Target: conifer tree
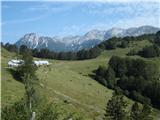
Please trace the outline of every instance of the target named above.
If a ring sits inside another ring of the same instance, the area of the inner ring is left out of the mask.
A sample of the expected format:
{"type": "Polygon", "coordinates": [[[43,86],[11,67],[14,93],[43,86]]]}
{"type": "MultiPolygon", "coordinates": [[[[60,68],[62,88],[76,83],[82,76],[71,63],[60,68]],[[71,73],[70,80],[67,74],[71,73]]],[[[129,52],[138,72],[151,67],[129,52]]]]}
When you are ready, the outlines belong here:
{"type": "Polygon", "coordinates": [[[131,120],[153,120],[152,116],[151,115],[152,112],[150,106],[149,106],[145,104],[144,104],[142,109],[141,110],[137,102],[135,102],[132,106],[132,107],[130,115],[131,120]]]}
{"type": "Polygon", "coordinates": [[[28,110],[28,111],[30,114],[30,120],[34,120],[35,118],[35,112],[33,112],[33,106],[35,105],[37,98],[37,97],[34,87],[35,82],[36,84],[35,77],[36,79],[35,73],[35,69],[33,65],[33,58],[31,54],[31,51],[29,50],[27,51],[24,52],[26,53],[22,53],[22,57],[24,61],[24,63],[20,68],[20,72],[22,73],[22,77],[21,75],[25,88],[26,103],[28,110]]]}
{"type": "Polygon", "coordinates": [[[150,106],[146,104],[144,104],[143,107],[141,114],[141,120],[153,120],[152,116],[151,115],[152,111],[150,106]]]}
{"type": "Polygon", "coordinates": [[[141,120],[140,117],[141,111],[139,106],[137,102],[136,102],[132,105],[131,112],[130,116],[131,120],[141,120]]]}
{"type": "Polygon", "coordinates": [[[112,97],[108,102],[106,108],[105,120],[126,120],[127,118],[126,114],[127,114],[125,110],[125,109],[127,105],[126,101],[124,100],[123,95],[119,95],[115,93],[114,92],[112,97]]]}

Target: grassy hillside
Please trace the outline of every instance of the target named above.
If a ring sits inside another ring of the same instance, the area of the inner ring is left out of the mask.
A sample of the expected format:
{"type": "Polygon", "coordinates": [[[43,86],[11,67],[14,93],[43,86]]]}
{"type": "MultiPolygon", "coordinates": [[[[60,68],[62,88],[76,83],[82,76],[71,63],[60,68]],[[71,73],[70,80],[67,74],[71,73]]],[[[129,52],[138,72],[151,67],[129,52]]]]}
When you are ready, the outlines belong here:
{"type": "Polygon", "coordinates": [[[1,98],[2,103],[2,107],[6,105],[8,105],[12,104],[16,101],[20,100],[21,98],[24,94],[24,88],[23,84],[15,80],[11,74],[10,73],[8,68],[7,67],[7,63],[9,60],[17,57],[16,54],[8,52],[8,51],[3,48],[1,50],[2,55],[1,53],[1,57],[1,81],[2,87],[1,85],[2,89],[1,87],[2,92],[1,90],[2,98],[1,96],[2,100],[1,98]]]}
{"type": "MultiPolygon", "coordinates": [[[[49,100],[54,101],[59,107],[72,112],[76,112],[79,116],[83,116],[83,119],[88,120],[98,119],[103,117],[104,110],[107,102],[111,97],[113,91],[103,86],[94,80],[88,75],[92,74],[93,69],[94,71],[100,65],[106,65],[111,56],[114,55],[125,56],[125,54],[129,52],[129,50],[134,48],[137,49],[141,49],[143,46],[151,44],[146,40],[134,43],[135,45],[129,48],[121,49],[123,48],[118,48],[115,50],[111,50],[105,51],[98,57],[94,59],[77,61],[65,61],[53,60],[49,60],[51,64],[49,67],[39,67],[36,73],[40,81],[40,85],[37,88],[40,95],[45,97],[49,100]]],[[[2,49],[2,102],[2,106],[8,105],[13,103],[18,100],[23,96],[24,92],[24,87],[21,83],[16,81],[8,71],[7,66],[7,62],[10,58],[14,58],[15,54],[7,52],[6,50],[2,49]]],[[[128,105],[128,110],[133,102],[133,101],[126,98],[128,105]]],[[[160,60],[158,58],[153,61],[160,64],[160,60]]],[[[154,114],[155,118],[156,120],[156,116],[154,114]]]]}

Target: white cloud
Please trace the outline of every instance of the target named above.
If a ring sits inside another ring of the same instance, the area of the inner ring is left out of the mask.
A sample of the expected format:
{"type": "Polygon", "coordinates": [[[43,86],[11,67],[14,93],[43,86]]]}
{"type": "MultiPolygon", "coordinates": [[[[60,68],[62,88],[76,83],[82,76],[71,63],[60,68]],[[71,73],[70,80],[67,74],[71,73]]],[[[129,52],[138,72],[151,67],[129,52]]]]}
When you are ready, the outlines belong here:
{"type": "Polygon", "coordinates": [[[138,15],[143,15],[147,14],[148,15],[152,14],[156,14],[158,15],[160,11],[159,4],[158,4],[154,2],[150,3],[146,2],[135,2],[134,4],[132,3],[111,3],[113,4],[107,3],[89,3],[88,5],[88,9],[84,9],[83,8],[84,12],[88,12],[91,14],[109,15],[117,14],[121,14],[125,15],[126,14],[136,16],[136,15],[140,16],[138,15]],[[113,7],[107,7],[111,5],[113,7]],[[89,8],[89,11],[88,10],[89,8]]]}
{"type": "Polygon", "coordinates": [[[137,27],[145,25],[149,25],[153,26],[158,27],[160,28],[160,19],[156,18],[152,16],[153,17],[149,17],[145,16],[147,17],[137,17],[130,19],[121,19],[116,22],[104,23],[97,23],[93,25],[89,26],[86,28],[88,31],[94,29],[105,30],[109,29],[113,27],[126,28],[133,27],[137,27]]]}
{"type": "MultiPolygon", "coordinates": [[[[86,1],[90,1],[103,2],[115,2],[119,3],[128,2],[134,2],[132,3],[139,2],[159,2],[159,0],[86,0],[86,1]]],[[[84,1],[85,1],[85,0],[84,0],[84,1]]]]}
{"type": "MultiPolygon", "coordinates": [[[[111,3],[112,7],[107,7],[104,5],[110,6],[110,4],[104,3],[94,4],[96,3],[91,3],[87,6],[90,8],[88,12],[96,16],[102,16],[107,22],[96,23],[95,25],[90,26],[90,29],[96,29],[94,28],[101,29],[105,29],[105,30],[112,27],[120,27],[125,28],[137,26],[146,25],[151,25],[155,26],[160,27],[160,15],[159,17],[160,9],[159,4],[158,4],[154,2],[147,2],[141,3],[143,2],[138,2],[133,4],[131,3],[111,3]],[[114,20],[113,15],[116,17],[118,16],[118,17],[117,21],[114,20]],[[112,20],[113,17],[113,22],[112,20]],[[111,15],[111,19],[110,17],[111,15]],[[109,19],[111,20],[108,20],[109,19]]],[[[86,11],[87,13],[87,9],[83,9],[85,13],[86,11]]]]}
{"type": "Polygon", "coordinates": [[[139,26],[145,25],[149,25],[157,27],[160,27],[160,23],[158,22],[160,22],[159,18],[156,18],[152,16],[153,17],[148,17],[150,16],[146,17],[148,16],[144,17],[137,17],[133,19],[120,20],[113,26],[118,26],[122,28],[134,27],[139,26]]]}
{"type": "MultiPolygon", "coordinates": [[[[84,33],[88,31],[93,29],[97,29],[106,30],[112,27],[118,27],[125,28],[139,26],[146,25],[150,25],[158,27],[160,27],[160,20],[159,15],[160,11],[159,4],[158,4],[154,2],[158,2],[157,0],[153,0],[149,2],[145,2],[150,0],[143,0],[143,3],[138,1],[139,0],[134,0],[134,5],[133,3],[129,3],[125,0],[121,0],[121,4],[119,0],[117,3],[117,0],[116,1],[114,4],[115,6],[109,8],[102,5],[104,5],[108,3],[104,3],[90,2],[87,9],[85,9],[81,8],[85,11],[83,12],[89,12],[96,15],[99,14],[105,18],[104,20],[105,21],[105,19],[111,19],[106,17],[108,15],[112,15],[121,14],[125,16],[123,16],[116,21],[109,20],[110,22],[99,22],[92,25],[85,25],[85,23],[84,23],[80,25],[76,25],[64,26],[59,34],[64,35],[69,34],[76,35],[74,34],[84,33]],[[125,15],[127,15],[131,17],[127,17],[125,15]],[[98,9],[98,8],[102,8],[103,9],[98,9]],[[127,3],[124,2],[126,1],[127,3]]],[[[54,13],[61,12],[68,10],[72,10],[73,7],[77,7],[76,6],[75,4],[70,6],[65,5],[63,6],[58,6],[54,7],[50,4],[52,4],[52,2],[48,2],[48,4],[44,4],[42,1],[42,4],[35,6],[30,6],[27,10],[26,12],[33,11],[46,11],[46,13],[36,17],[25,19],[10,21],[6,21],[2,24],[4,25],[7,24],[11,24],[29,22],[36,21],[49,16],[50,15],[54,13]]],[[[109,0],[108,2],[110,1],[114,2],[114,0],[109,0]]],[[[93,0],[96,1],[101,1],[99,0],[93,0]]],[[[107,2],[107,1],[104,0],[103,2],[107,2]]],[[[85,0],[81,0],[81,2],[83,1],[85,0]]],[[[132,0],[128,0],[130,1],[132,0]]]]}
{"type": "Polygon", "coordinates": [[[146,17],[136,17],[132,19],[121,19],[116,22],[104,23],[106,22],[101,23],[97,23],[92,25],[86,25],[84,24],[80,26],[76,25],[69,26],[65,26],[61,33],[61,35],[69,35],[67,34],[75,35],[79,33],[82,33],[83,34],[89,31],[94,29],[103,30],[107,30],[114,27],[122,28],[137,27],[145,25],[150,25],[155,27],[159,27],[160,29],[160,19],[156,18],[152,16],[153,17],[149,17],[145,16],[146,17]]]}

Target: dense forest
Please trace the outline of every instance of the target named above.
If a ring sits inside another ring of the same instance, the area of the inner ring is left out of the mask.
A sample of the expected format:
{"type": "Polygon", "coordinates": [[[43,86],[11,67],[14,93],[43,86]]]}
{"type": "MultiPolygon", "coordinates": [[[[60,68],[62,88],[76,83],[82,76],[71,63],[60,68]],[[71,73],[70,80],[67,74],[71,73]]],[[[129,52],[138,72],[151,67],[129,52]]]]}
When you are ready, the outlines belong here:
{"type": "Polygon", "coordinates": [[[156,107],[160,108],[160,85],[159,76],[160,78],[159,70],[159,66],[158,66],[154,63],[153,62],[140,59],[136,59],[117,57],[119,56],[113,56],[110,60],[108,69],[105,69],[107,68],[101,66],[97,69],[96,74],[96,80],[103,84],[104,85],[112,89],[118,89],[122,90],[125,95],[129,97],[142,103],[152,104],[156,107]]]}
{"type": "Polygon", "coordinates": [[[102,50],[98,47],[96,47],[98,46],[94,47],[88,50],[85,50],[83,49],[77,52],[59,52],[59,53],[51,51],[47,49],[43,49],[39,50],[35,49],[33,51],[33,55],[34,57],[43,58],[55,59],[62,60],[79,60],[90,59],[95,58],[100,55],[100,54],[102,50]]]}
{"type": "MultiPolygon", "coordinates": [[[[127,96],[135,100],[145,104],[149,104],[154,106],[155,107],[160,109],[160,84],[159,77],[160,79],[159,66],[156,62],[153,61],[148,59],[134,58],[126,57],[112,56],[109,61],[108,69],[104,66],[98,66],[100,67],[96,70],[96,74],[95,79],[106,87],[120,91],[127,96]]],[[[159,45],[160,37],[160,32],[157,32],[155,36],[148,36],[148,35],[138,37],[136,37],[141,39],[141,38],[149,40],[153,43],[153,45],[144,47],[143,49],[134,54],[131,54],[131,52],[128,53],[128,55],[139,55],[146,58],[159,57],[160,55],[160,43],[159,45]]],[[[109,49],[113,49],[115,48],[115,44],[114,44],[113,48],[109,47],[109,49]]],[[[113,41],[108,43],[108,44],[112,44],[113,41]]],[[[129,42],[128,41],[126,46],[132,41],[129,42]]],[[[118,46],[118,42],[117,44],[116,48],[118,46]]]]}

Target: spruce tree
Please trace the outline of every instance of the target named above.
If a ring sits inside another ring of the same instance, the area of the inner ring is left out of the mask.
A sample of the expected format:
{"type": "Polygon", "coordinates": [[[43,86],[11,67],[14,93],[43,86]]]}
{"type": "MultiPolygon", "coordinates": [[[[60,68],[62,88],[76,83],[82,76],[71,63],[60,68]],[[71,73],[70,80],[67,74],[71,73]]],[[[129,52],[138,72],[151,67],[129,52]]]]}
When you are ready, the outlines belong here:
{"type": "Polygon", "coordinates": [[[152,116],[151,115],[152,111],[150,106],[146,104],[144,104],[143,107],[141,114],[141,120],[153,120],[152,116]]]}
{"type": "Polygon", "coordinates": [[[37,98],[37,96],[34,88],[34,84],[36,83],[35,79],[36,77],[35,73],[35,69],[33,65],[33,59],[32,54],[30,50],[26,51],[24,52],[26,53],[22,53],[22,59],[24,60],[24,64],[20,67],[20,72],[22,73],[22,77],[21,75],[25,88],[26,103],[28,110],[28,111],[30,114],[29,118],[31,119],[29,120],[34,120],[35,116],[35,112],[33,112],[33,108],[36,102],[37,98]]]}
{"type": "Polygon", "coordinates": [[[143,109],[142,107],[141,109],[136,101],[132,106],[130,116],[131,120],[153,120],[152,116],[151,115],[152,112],[150,106],[149,106],[146,104],[143,105],[143,109]]]}
{"type": "Polygon", "coordinates": [[[106,108],[105,120],[126,120],[127,118],[126,114],[127,114],[125,110],[125,109],[127,105],[126,101],[124,100],[123,95],[119,95],[114,93],[113,94],[112,98],[108,101],[106,108]]]}
{"type": "Polygon", "coordinates": [[[140,116],[141,112],[141,110],[137,102],[135,102],[132,106],[130,116],[131,120],[141,120],[140,116]]]}

